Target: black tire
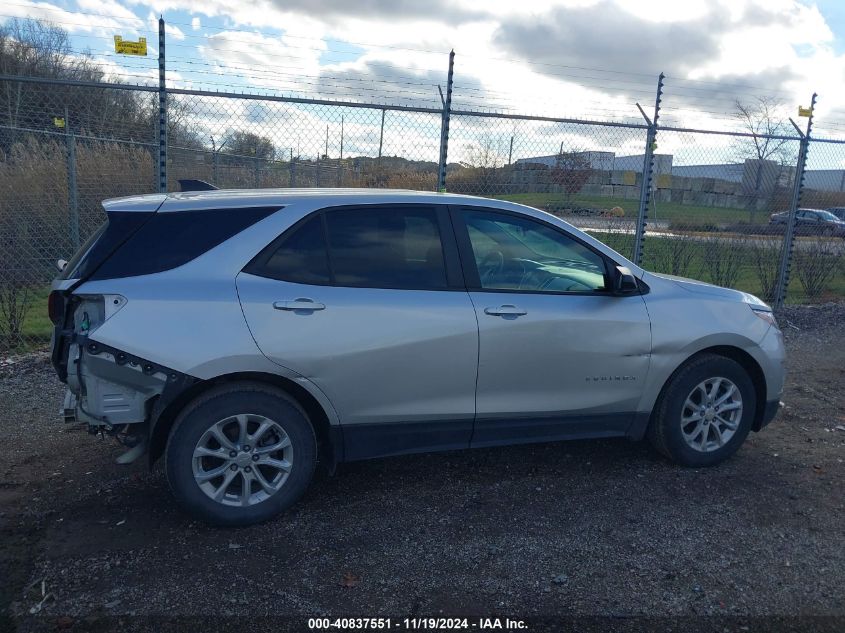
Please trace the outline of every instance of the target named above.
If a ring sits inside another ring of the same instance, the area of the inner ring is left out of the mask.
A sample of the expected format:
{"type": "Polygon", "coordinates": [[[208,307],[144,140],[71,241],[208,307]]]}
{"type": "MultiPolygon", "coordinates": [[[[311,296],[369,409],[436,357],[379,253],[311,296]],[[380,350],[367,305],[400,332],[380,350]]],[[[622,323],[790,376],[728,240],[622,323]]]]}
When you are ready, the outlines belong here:
{"type": "Polygon", "coordinates": [[[300,498],[312,479],[316,461],[316,440],[313,428],[306,413],[295,401],[280,390],[264,384],[244,382],[214,388],[187,405],[177,418],[167,444],[165,464],[167,480],[173,494],[180,506],[193,516],[211,524],[222,526],[244,526],[268,520],[288,508],[300,498]],[[253,505],[239,506],[226,505],[214,500],[205,493],[195,479],[193,469],[193,456],[195,448],[205,433],[220,420],[240,414],[261,415],[279,425],[289,438],[293,457],[289,473],[279,489],[271,496],[253,505]]]}
{"type": "Polygon", "coordinates": [[[712,354],[702,354],[692,359],[674,373],[665,386],[654,409],[647,434],[649,440],[656,450],[671,460],[681,465],[691,467],[704,467],[718,464],[734,454],[748,435],[755,417],[756,393],[752,380],[742,366],[729,358],[712,354]],[[733,436],[718,449],[706,452],[694,449],[683,438],[681,419],[685,401],[695,387],[704,381],[716,377],[728,378],[738,388],[742,399],[742,413],[733,436]]]}

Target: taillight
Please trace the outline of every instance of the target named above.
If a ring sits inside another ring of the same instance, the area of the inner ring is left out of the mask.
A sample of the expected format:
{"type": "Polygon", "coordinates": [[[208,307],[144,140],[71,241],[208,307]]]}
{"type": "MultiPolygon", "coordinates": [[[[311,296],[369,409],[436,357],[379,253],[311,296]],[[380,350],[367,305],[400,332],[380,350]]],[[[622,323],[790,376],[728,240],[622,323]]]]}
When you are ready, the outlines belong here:
{"type": "Polygon", "coordinates": [[[64,297],[62,293],[54,290],[49,293],[48,300],[48,314],[50,319],[54,325],[60,325],[64,317],[64,297]]]}

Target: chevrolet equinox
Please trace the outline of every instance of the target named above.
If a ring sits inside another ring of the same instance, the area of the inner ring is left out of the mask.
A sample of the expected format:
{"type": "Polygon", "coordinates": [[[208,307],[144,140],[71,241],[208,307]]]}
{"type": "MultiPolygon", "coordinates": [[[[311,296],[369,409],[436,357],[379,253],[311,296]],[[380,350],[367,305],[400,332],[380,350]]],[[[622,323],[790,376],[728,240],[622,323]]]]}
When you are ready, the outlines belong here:
{"type": "Polygon", "coordinates": [[[178,503],[195,516],[219,525],[244,525],[268,519],[293,504],[309,485],[318,458],[332,469],[336,463],[400,454],[580,438],[647,438],[659,452],[680,465],[698,467],[716,464],[735,453],[750,431],[760,431],[776,414],[784,381],[784,341],[769,307],[751,294],[649,272],[555,216],[515,203],[466,196],[406,191],[340,190],[221,190],[126,197],[104,201],[107,220],[63,269],[48,299],[53,324],[52,363],[68,389],[62,409],[66,421],[84,422],[92,433],[112,435],[128,447],[118,462],[164,457],[167,480],[178,503]]]}

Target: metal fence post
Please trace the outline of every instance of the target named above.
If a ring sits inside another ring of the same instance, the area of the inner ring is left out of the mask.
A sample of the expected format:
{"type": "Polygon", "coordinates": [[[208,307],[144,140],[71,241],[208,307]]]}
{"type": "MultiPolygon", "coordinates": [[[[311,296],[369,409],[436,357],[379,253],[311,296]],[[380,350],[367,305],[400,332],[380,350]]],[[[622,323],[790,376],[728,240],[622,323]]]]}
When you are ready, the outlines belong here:
{"type": "Polygon", "coordinates": [[[443,106],[441,125],[440,150],[437,190],[441,192],[446,192],[446,172],[448,149],[449,130],[453,84],[454,58],[455,54],[453,49],[449,55],[449,65],[448,69],[446,97],[442,102],[443,106]]]}
{"type": "Polygon", "coordinates": [[[339,157],[336,164],[336,187],[342,187],[343,179],[343,162],[344,140],[344,117],[342,114],[341,119],[340,144],[339,157]]]}
{"type": "Polygon", "coordinates": [[[158,99],[159,105],[158,133],[159,141],[158,170],[159,181],[158,186],[160,193],[167,192],[167,107],[165,57],[165,23],[163,17],[159,18],[159,47],[158,51],[159,81],[158,99]]]}
{"type": "Polygon", "coordinates": [[[805,172],[806,161],[809,145],[817,94],[813,93],[811,101],[810,113],[805,133],[790,119],[796,130],[801,136],[795,179],[794,178],[790,212],[787,222],[777,281],[776,282],[774,297],[774,308],[781,308],[785,301],[789,285],[791,262],[793,253],[797,210],[800,206],[805,172]]]}
{"type": "Polygon", "coordinates": [[[289,165],[289,187],[293,188],[296,187],[296,158],[291,157],[289,165]]]}
{"type": "Polygon", "coordinates": [[[653,155],[656,143],[658,120],[663,88],[664,74],[660,73],[658,80],[653,119],[649,120],[642,108],[637,104],[648,125],[643,165],[642,178],[637,220],[635,232],[634,250],[632,258],[635,263],[640,265],[642,261],[642,254],[647,222],[647,218],[653,172],[653,155]]]}
{"type": "Polygon", "coordinates": [[[260,188],[260,159],[256,153],[253,163],[254,175],[254,188],[260,188]]]}
{"type": "Polygon", "coordinates": [[[66,134],[67,152],[68,194],[69,224],[72,252],[76,252],[79,249],[80,243],[78,201],[77,166],[75,152],[76,144],[75,137],[71,129],[69,116],[67,107],[65,107],[64,120],[66,134]]]}
{"type": "Polygon", "coordinates": [[[384,132],[385,116],[386,110],[382,108],[381,115],[381,122],[380,133],[378,154],[378,158],[381,159],[382,155],[383,144],[384,132]]]}

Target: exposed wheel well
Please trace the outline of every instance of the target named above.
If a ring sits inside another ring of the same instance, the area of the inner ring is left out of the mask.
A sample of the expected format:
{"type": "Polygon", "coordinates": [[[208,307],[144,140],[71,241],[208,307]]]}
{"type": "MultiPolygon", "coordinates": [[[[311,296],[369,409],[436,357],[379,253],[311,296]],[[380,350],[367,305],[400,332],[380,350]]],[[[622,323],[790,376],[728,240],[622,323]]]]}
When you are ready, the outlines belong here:
{"type": "Polygon", "coordinates": [[[343,457],[337,453],[342,448],[336,431],[332,429],[325,411],[316,399],[304,388],[292,380],[277,375],[258,372],[242,372],[222,376],[209,380],[198,382],[175,398],[158,416],[152,429],[149,446],[149,462],[151,466],[164,452],[171,429],[181,410],[190,402],[210,389],[220,385],[241,381],[260,382],[277,387],[296,400],[299,405],[304,409],[313,425],[318,444],[318,458],[322,464],[332,470],[334,466],[343,457]]]}

